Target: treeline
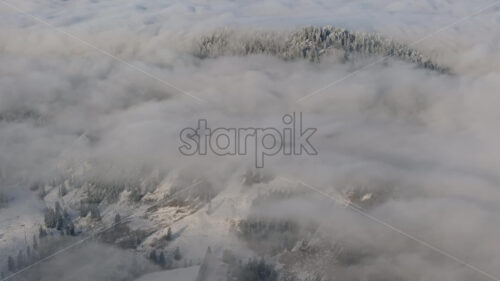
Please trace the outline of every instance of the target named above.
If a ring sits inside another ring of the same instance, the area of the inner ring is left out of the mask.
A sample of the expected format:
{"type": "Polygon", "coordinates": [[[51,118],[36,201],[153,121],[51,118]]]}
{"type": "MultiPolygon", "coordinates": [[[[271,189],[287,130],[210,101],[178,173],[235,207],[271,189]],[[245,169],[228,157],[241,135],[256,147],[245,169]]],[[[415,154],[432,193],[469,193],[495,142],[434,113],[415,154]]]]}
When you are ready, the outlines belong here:
{"type": "Polygon", "coordinates": [[[169,269],[181,267],[187,267],[192,266],[192,261],[185,260],[182,264],[183,256],[179,247],[174,248],[176,249],[170,251],[166,250],[157,250],[155,249],[150,252],[148,258],[154,263],[159,266],[163,269],[169,269]]]}
{"type": "Polygon", "coordinates": [[[227,273],[227,280],[250,281],[277,281],[279,276],[277,271],[273,265],[265,262],[264,259],[254,259],[256,258],[248,260],[246,263],[241,262],[241,260],[238,262],[232,263],[227,273]]]}
{"type": "Polygon", "coordinates": [[[279,272],[276,270],[274,265],[266,262],[263,258],[257,259],[255,258],[249,259],[245,262],[231,251],[227,249],[223,251],[222,258],[222,263],[218,262],[221,261],[209,246],[199,270],[196,281],[224,280],[229,281],[279,281],[279,272]]]}
{"type": "Polygon", "coordinates": [[[239,231],[238,232],[239,237],[245,241],[250,248],[263,255],[269,255],[273,256],[285,250],[291,250],[302,237],[304,233],[299,224],[291,220],[284,220],[261,218],[249,218],[240,222],[238,226],[239,231]]]}
{"type": "Polygon", "coordinates": [[[195,55],[201,58],[214,57],[225,55],[239,55],[262,54],[277,56],[286,60],[304,58],[319,63],[321,55],[328,54],[328,50],[338,50],[343,52],[344,58],[349,59],[352,54],[391,56],[409,62],[414,63],[421,67],[442,72],[449,72],[447,68],[440,66],[416,50],[402,43],[384,37],[377,34],[371,34],[359,32],[353,32],[343,29],[329,26],[321,27],[310,26],[293,32],[280,32],[266,31],[249,33],[226,29],[219,30],[202,38],[194,51],[195,55]]]}

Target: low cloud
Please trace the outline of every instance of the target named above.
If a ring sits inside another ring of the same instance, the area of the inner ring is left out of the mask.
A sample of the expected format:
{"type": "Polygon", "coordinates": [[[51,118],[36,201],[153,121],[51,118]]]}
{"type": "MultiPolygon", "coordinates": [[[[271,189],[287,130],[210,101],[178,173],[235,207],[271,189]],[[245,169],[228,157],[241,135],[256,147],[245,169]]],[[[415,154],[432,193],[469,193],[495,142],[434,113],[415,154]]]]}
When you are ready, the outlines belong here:
{"type": "MultiPolygon", "coordinates": [[[[263,127],[278,124],[285,113],[304,112],[304,122],[319,130],[313,141],[319,156],[276,156],[265,163],[273,175],[300,179],[320,188],[345,194],[359,189],[362,194],[373,193],[378,201],[366,207],[371,214],[486,271],[499,276],[498,218],[500,150],[497,127],[500,79],[498,64],[498,11],[493,8],[412,47],[437,64],[450,69],[450,73],[429,70],[415,63],[391,57],[371,66],[342,82],[322,90],[297,104],[299,99],[377,60],[380,54],[344,58],[344,50],[322,56],[318,63],[302,57],[287,59],[267,52],[241,53],[241,38],[235,35],[226,40],[237,49],[202,57],[198,52],[200,42],[223,29],[252,38],[298,31],[304,26],[333,24],[337,27],[385,35],[405,46],[488,3],[429,1],[418,4],[363,1],[359,3],[340,1],[333,3],[294,1],[290,3],[257,1],[246,3],[232,1],[185,3],[141,2],[77,1],[47,2],[17,1],[15,5],[165,81],[206,101],[201,103],[87,46],[5,6],[1,6],[0,37],[5,38],[0,44],[0,187],[8,191],[59,178],[96,179],[126,179],[144,176],[154,170],[163,174],[178,171],[209,179],[227,188],[254,160],[250,157],[184,156],[179,153],[178,135],[182,128],[195,126],[199,118],[207,119],[216,127],[263,127]]],[[[351,280],[395,279],[408,280],[488,280],[484,276],[348,210],[331,206],[331,202],[320,196],[306,195],[263,209],[268,215],[295,212],[301,220],[318,220],[326,234],[346,244],[366,249],[367,258],[351,266],[334,265],[340,279],[351,280]]]]}

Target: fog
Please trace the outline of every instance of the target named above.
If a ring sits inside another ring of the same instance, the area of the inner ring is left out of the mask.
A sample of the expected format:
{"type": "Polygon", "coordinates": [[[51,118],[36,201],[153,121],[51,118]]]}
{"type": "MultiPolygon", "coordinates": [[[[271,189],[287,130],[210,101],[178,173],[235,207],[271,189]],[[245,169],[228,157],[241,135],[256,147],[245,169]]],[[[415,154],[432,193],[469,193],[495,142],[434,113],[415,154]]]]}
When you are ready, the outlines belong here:
{"type": "Polygon", "coordinates": [[[500,147],[498,139],[500,68],[499,4],[459,22],[494,1],[251,1],[86,1],[18,0],[0,4],[0,103],[0,187],[8,193],[59,178],[123,180],[146,177],[154,171],[161,175],[178,171],[213,183],[217,189],[231,188],[242,171],[254,164],[252,155],[230,156],[203,155],[185,156],[179,153],[179,132],[186,127],[195,127],[199,119],[207,119],[210,126],[235,128],[282,126],[281,117],[287,113],[302,112],[305,126],[317,128],[317,132],[311,140],[318,152],[317,156],[304,155],[267,157],[263,170],[296,183],[293,188],[306,194],[261,208],[257,213],[262,216],[290,216],[302,221],[318,221],[321,235],[364,253],[364,257],[353,265],[337,263],[333,274],[337,280],[488,280],[500,277],[500,247],[497,240],[500,235],[500,147]],[[449,72],[434,71],[397,57],[387,57],[381,61],[381,54],[353,55],[346,60],[342,49],[324,54],[316,61],[301,57],[286,58],[264,52],[243,54],[237,51],[242,41],[238,34],[250,39],[270,36],[280,44],[292,33],[305,27],[326,25],[381,36],[410,47],[449,72]],[[301,185],[300,181],[330,193],[344,194],[353,190],[378,194],[374,204],[364,206],[369,214],[424,242],[416,242],[301,185]],[[199,55],[200,41],[222,30],[233,32],[228,48],[205,57],[199,55]],[[356,74],[328,88],[322,88],[360,69],[356,74]],[[438,248],[459,260],[447,257],[438,248]]]}

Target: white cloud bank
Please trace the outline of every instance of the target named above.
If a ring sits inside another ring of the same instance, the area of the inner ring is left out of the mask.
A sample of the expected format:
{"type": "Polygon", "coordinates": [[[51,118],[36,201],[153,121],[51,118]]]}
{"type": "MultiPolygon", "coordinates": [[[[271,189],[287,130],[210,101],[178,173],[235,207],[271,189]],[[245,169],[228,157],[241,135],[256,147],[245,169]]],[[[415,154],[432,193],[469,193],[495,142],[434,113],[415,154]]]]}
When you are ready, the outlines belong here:
{"type": "MultiPolygon", "coordinates": [[[[253,160],[246,158],[184,157],[178,154],[178,133],[184,126],[195,126],[197,118],[206,118],[216,126],[261,126],[279,123],[281,116],[292,111],[302,111],[308,125],[319,128],[314,141],[319,151],[318,157],[273,158],[265,165],[279,174],[295,176],[318,186],[343,188],[358,186],[374,190],[390,186],[392,192],[390,198],[372,211],[375,215],[500,277],[500,249],[498,245],[500,209],[500,152],[498,122],[500,118],[499,27],[500,15],[496,6],[419,44],[416,48],[453,71],[453,75],[439,74],[398,61],[377,64],[299,104],[294,103],[297,99],[373,61],[371,57],[341,64],[335,57],[326,57],[318,64],[303,60],[287,61],[265,55],[227,56],[200,60],[191,52],[201,36],[222,27],[244,30],[288,30],[308,25],[330,25],[391,36],[405,42],[412,42],[486,5],[489,1],[222,1],[18,1],[11,3],[47,22],[207,101],[201,104],[123,64],[4,5],[0,5],[0,101],[0,178],[4,188],[25,186],[68,174],[118,177],[152,166],[162,170],[197,168],[207,175],[229,176],[235,164],[245,166],[253,160]]],[[[395,275],[405,280],[480,280],[484,277],[428,250],[352,215],[341,212],[326,216],[345,238],[367,247],[380,254],[366,262],[343,270],[340,274],[348,280],[370,280],[395,275]]]]}

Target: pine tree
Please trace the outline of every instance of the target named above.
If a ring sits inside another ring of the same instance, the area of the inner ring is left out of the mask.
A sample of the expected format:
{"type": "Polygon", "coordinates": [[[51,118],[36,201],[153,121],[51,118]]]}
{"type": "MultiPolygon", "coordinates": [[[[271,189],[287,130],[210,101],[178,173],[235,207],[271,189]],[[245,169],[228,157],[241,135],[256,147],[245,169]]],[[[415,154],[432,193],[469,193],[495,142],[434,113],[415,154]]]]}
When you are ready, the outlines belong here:
{"type": "Polygon", "coordinates": [[[176,247],[174,251],[174,259],[177,260],[181,260],[182,258],[179,247],[176,247]]]}
{"type": "Polygon", "coordinates": [[[259,260],[255,259],[250,259],[246,264],[241,267],[241,269],[236,272],[236,280],[247,281],[252,281],[256,280],[263,281],[278,281],[278,274],[272,265],[267,265],[263,259],[259,260]]]}
{"type": "Polygon", "coordinates": [[[70,222],[66,225],[65,229],[66,235],[76,236],[75,235],[75,227],[73,223],[74,222],[70,222]]]}
{"type": "Polygon", "coordinates": [[[19,268],[19,269],[23,267],[24,267],[24,263],[25,261],[24,256],[22,250],[19,250],[16,263],[17,263],[17,268],[19,268]]]}
{"type": "Polygon", "coordinates": [[[119,213],[118,212],[115,216],[114,220],[114,224],[116,225],[121,223],[121,217],[119,213]]]}
{"type": "Polygon", "coordinates": [[[64,221],[65,219],[65,221],[70,219],[70,216],[68,212],[66,212],[68,211],[64,209],[63,212],[63,216],[62,214],[64,221]]]}
{"type": "Polygon", "coordinates": [[[41,239],[47,236],[47,233],[45,229],[41,226],[39,228],[39,238],[41,239]]]}
{"type": "Polygon", "coordinates": [[[149,256],[150,260],[151,260],[156,263],[158,262],[156,252],[156,250],[155,250],[151,251],[151,252],[149,256]]]}
{"type": "Polygon", "coordinates": [[[62,231],[64,226],[64,222],[63,218],[61,214],[59,214],[57,215],[56,224],[56,229],[60,231],[62,231]]]}
{"type": "Polygon", "coordinates": [[[26,249],[26,261],[29,261],[31,257],[31,249],[29,245],[28,245],[26,249]]]}
{"type": "Polygon", "coordinates": [[[210,214],[208,215],[212,214],[213,210],[212,209],[212,200],[210,199],[208,203],[207,212],[207,214],[210,214]]]}
{"type": "Polygon", "coordinates": [[[67,190],[64,184],[59,188],[59,197],[62,197],[66,195],[67,194],[67,190]]]}
{"type": "Polygon", "coordinates": [[[170,226],[167,231],[166,239],[167,241],[171,241],[172,239],[172,232],[170,226]]]}
{"type": "Polygon", "coordinates": [[[36,250],[38,249],[38,243],[37,239],[35,235],[33,235],[33,249],[36,250]]]}
{"type": "Polygon", "coordinates": [[[44,221],[47,228],[52,228],[56,227],[56,222],[57,224],[56,218],[57,220],[56,215],[54,210],[50,208],[47,208],[44,215],[44,221]]]}
{"type": "Polygon", "coordinates": [[[55,205],[55,214],[59,216],[60,215],[62,214],[62,210],[61,206],[59,202],[56,202],[55,205]]]}
{"type": "Polygon", "coordinates": [[[14,259],[13,260],[12,256],[8,256],[8,262],[7,260],[8,265],[8,269],[10,272],[14,272],[16,269],[14,259]]]}
{"type": "Polygon", "coordinates": [[[0,190],[0,208],[2,208],[7,207],[8,203],[8,199],[6,195],[3,190],[0,190]]]}
{"type": "Polygon", "coordinates": [[[87,216],[89,211],[88,204],[85,203],[84,200],[81,200],[80,203],[80,217],[82,217],[82,218],[87,216]]]}
{"type": "Polygon", "coordinates": [[[159,256],[158,260],[158,264],[163,268],[167,267],[166,266],[166,261],[165,256],[163,251],[162,251],[159,256]]]}
{"type": "Polygon", "coordinates": [[[90,214],[91,212],[91,218],[97,220],[101,220],[101,217],[100,212],[97,206],[93,206],[91,209],[90,214]]]}
{"type": "Polygon", "coordinates": [[[45,187],[43,186],[41,186],[40,190],[39,188],[38,196],[40,199],[44,199],[44,198],[46,195],[45,187]]]}

